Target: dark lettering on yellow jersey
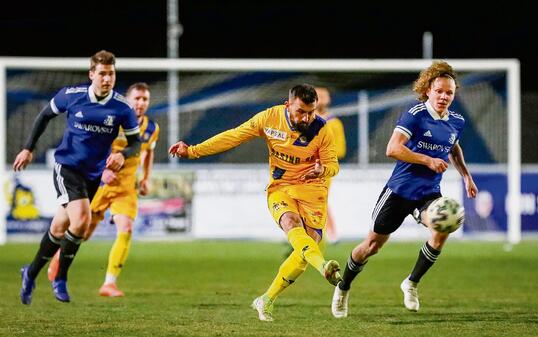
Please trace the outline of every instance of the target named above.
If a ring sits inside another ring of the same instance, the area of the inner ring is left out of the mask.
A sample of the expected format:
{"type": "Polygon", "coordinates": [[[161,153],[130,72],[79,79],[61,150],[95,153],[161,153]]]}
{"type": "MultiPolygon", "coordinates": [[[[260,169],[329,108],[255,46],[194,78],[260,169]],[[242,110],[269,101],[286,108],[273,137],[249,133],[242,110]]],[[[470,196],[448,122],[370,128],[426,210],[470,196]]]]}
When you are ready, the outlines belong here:
{"type": "Polygon", "coordinates": [[[317,117],[312,122],[306,132],[301,133],[294,129],[289,120],[288,112],[285,105],[279,105],[267,109],[257,114],[236,128],[224,131],[206,140],[200,144],[189,146],[188,151],[188,158],[198,158],[226,151],[254,138],[259,137],[263,138],[267,145],[269,157],[269,165],[271,173],[271,184],[304,184],[303,176],[314,168],[315,162],[319,159],[324,168],[322,176],[307,183],[320,184],[327,184],[327,179],[335,175],[339,168],[332,134],[324,128],[325,122],[322,118],[317,117]]]}
{"type": "Polygon", "coordinates": [[[296,165],[301,163],[301,159],[298,157],[293,156],[285,153],[279,152],[274,149],[271,149],[271,153],[270,155],[289,163],[292,164],[296,165]]]}

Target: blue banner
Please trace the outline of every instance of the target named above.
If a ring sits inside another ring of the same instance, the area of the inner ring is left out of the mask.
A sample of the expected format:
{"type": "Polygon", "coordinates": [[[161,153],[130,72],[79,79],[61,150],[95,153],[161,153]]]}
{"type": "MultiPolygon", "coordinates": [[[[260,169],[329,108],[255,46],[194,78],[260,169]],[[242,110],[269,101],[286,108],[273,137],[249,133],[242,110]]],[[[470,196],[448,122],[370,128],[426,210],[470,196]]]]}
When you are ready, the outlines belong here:
{"type": "MultiPolygon", "coordinates": [[[[465,194],[463,197],[466,214],[464,228],[464,232],[506,231],[507,227],[507,178],[506,174],[500,173],[481,173],[472,175],[478,188],[479,192],[475,199],[468,199],[465,194]]],[[[523,173],[521,179],[522,192],[521,201],[521,215],[522,231],[538,231],[538,173],[523,173]]]]}

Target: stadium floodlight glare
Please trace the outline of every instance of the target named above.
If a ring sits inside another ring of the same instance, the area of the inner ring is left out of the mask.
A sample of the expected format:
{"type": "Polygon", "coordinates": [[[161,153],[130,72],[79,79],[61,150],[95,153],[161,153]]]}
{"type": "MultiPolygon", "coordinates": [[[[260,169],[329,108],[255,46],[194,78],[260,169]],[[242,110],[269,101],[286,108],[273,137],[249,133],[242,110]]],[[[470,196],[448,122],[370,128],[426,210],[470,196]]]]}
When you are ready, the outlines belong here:
{"type": "MultiPolygon", "coordinates": [[[[189,71],[206,72],[229,71],[243,72],[252,71],[307,72],[325,72],[340,73],[345,72],[368,73],[389,73],[393,72],[410,73],[417,73],[431,64],[431,60],[423,59],[370,59],[366,60],[356,59],[281,59],[277,60],[263,59],[164,59],[118,58],[117,67],[120,71],[147,72],[189,71]]],[[[520,62],[515,59],[447,59],[457,72],[472,71],[501,71],[506,74],[508,139],[507,159],[508,187],[508,240],[511,244],[521,241],[521,222],[519,198],[521,189],[521,153],[520,62]]],[[[28,70],[63,71],[68,70],[87,71],[89,63],[87,58],[44,58],[22,57],[0,57],[0,118],[2,122],[0,128],[0,183],[3,187],[12,158],[6,158],[7,100],[7,70],[28,70]]],[[[0,243],[6,242],[6,215],[8,210],[6,200],[3,196],[0,205],[0,243]]],[[[168,139],[178,139],[177,125],[168,125],[168,139]]]]}

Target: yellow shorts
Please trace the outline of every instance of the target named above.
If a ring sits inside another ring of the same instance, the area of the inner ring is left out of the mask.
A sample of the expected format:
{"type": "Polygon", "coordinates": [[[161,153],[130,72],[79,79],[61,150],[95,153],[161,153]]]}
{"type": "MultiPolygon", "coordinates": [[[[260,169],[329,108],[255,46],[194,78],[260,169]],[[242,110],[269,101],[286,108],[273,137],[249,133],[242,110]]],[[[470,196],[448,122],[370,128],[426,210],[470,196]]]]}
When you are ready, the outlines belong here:
{"type": "Polygon", "coordinates": [[[327,216],[327,187],[323,186],[302,184],[303,185],[292,185],[271,187],[267,192],[268,207],[274,220],[278,225],[282,215],[287,212],[293,212],[300,215],[305,225],[312,228],[319,229],[324,229],[327,216]]]}
{"type": "Polygon", "coordinates": [[[91,203],[91,209],[93,216],[98,218],[99,222],[103,220],[105,215],[106,210],[110,208],[111,214],[114,215],[119,214],[128,216],[132,219],[136,218],[138,211],[138,195],[136,189],[121,190],[116,187],[112,188],[106,185],[104,185],[99,187],[91,203]]]}

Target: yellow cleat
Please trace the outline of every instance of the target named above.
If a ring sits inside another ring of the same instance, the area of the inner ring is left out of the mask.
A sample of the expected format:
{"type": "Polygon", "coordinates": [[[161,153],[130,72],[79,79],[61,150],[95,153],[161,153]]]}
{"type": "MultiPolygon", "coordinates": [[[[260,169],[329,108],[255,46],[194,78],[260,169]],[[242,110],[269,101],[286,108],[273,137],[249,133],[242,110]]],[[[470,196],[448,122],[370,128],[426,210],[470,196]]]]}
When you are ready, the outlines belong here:
{"type": "Polygon", "coordinates": [[[325,262],[323,266],[323,274],[326,279],[334,286],[336,286],[342,279],[342,278],[339,272],[340,268],[339,263],[334,260],[330,260],[325,262]]]}

